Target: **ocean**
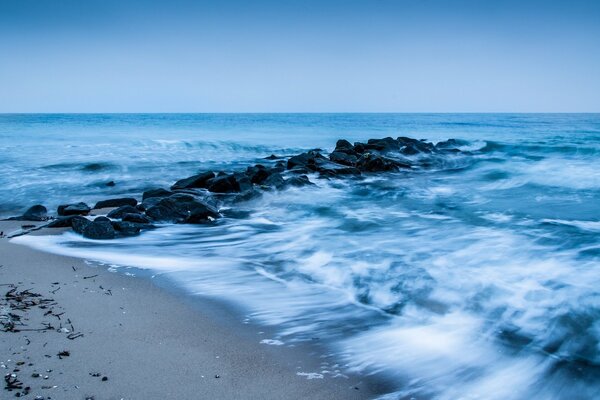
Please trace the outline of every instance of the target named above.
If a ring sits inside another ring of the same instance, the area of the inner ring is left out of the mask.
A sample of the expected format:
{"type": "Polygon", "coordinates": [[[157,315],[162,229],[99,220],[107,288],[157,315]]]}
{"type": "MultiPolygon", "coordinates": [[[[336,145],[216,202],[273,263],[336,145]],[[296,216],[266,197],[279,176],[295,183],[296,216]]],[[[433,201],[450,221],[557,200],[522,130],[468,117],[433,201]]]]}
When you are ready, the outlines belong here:
{"type": "Polygon", "coordinates": [[[272,154],[285,156],[316,148],[331,152],[337,140],[362,141],[373,138],[406,136],[436,142],[451,138],[460,139],[462,153],[432,160],[430,169],[366,175],[359,179],[320,179],[310,176],[316,185],[271,192],[236,209],[223,210],[225,217],[210,225],[166,225],[133,238],[94,242],[70,232],[56,236],[20,237],[19,242],[48,251],[106,263],[117,272],[144,270],[167,277],[189,294],[218,298],[238,305],[251,321],[273,327],[278,336],[265,339],[265,344],[287,345],[319,339],[340,363],[311,373],[310,378],[333,377],[350,370],[387,380],[391,389],[385,399],[600,399],[600,114],[88,114],[16,115],[0,114],[0,217],[16,215],[38,202],[53,210],[60,204],[142,194],[147,188],[168,187],[176,180],[204,170],[240,170],[272,154]]]}

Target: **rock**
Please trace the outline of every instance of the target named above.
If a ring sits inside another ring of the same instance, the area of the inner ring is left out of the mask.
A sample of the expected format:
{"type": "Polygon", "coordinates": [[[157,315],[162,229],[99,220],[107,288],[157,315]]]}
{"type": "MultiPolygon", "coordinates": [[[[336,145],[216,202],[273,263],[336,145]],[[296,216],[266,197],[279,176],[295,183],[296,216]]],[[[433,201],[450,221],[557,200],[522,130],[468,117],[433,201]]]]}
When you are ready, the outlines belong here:
{"type": "Polygon", "coordinates": [[[299,187],[309,185],[314,185],[309,179],[306,175],[298,175],[300,176],[296,176],[286,179],[285,182],[285,186],[299,187]]]}
{"type": "Polygon", "coordinates": [[[129,236],[135,236],[139,234],[142,228],[140,224],[124,221],[112,221],[111,225],[114,229],[119,235],[128,237],[129,236]]]}
{"type": "Polygon", "coordinates": [[[126,214],[140,214],[140,211],[136,208],[130,205],[125,205],[109,212],[107,215],[108,218],[116,219],[120,219],[126,214]]]}
{"type": "Polygon", "coordinates": [[[71,220],[71,225],[74,231],[79,234],[83,234],[84,231],[87,226],[92,223],[91,221],[84,217],[80,216],[74,216],[71,220]]]}
{"type": "Polygon", "coordinates": [[[71,227],[72,225],[72,220],[77,216],[69,216],[65,217],[60,217],[56,219],[55,219],[46,225],[46,227],[51,228],[58,228],[71,227]]]}
{"type": "Polygon", "coordinates": [[[122,221],[138,223],[149,223],[151,222],[149,218],[141,214],[127,213],[123,215],[122,220],[122,221]]]}
{"type": "Polygon", "coordinates": [[[117,198],[113,199],[109,199],[97,202],[93,209],[109,208],[119,207],[127,205],[135,207],[138,203],[136,199],[132,198],[117,198]]]}
{"type": "Polygon", "coordinates": [[[171,186],[171,190],[179,189],[194,188],[207,188],[208,181],[214,178],[215,174],[211,171],[201,173],[178,181],[173,185],[171,186]]]}
{"type": "Polygon", "coordinates": [[[366,150],[375,150],[383,152],[398,151],[400,147],[400,143],[396,140],[390,137],[387,137],[382,139],[369,139],[364,146],[366,150]]]}
{"type": "Polygon", "coordinates": [[[334,152],[346,153],[347,154],[352,155],[356,155],[356,152],[353,145],[348,141],[343,139],[336,141],[336,146],[334,152]]]}
{"type": "Polygon", "coordinates": [[[216,193],[231,193],[240,192],[240,187],[234,175],[220,175],[208,181],[208,191],[216,193]]]}
{"type": "Polygon", "coordinates": [[[91,209],[88,205],[82,202],[64,205],[59,205],[57,212],[59,216],[80,215],[87,215],[91,209]]]}
{"type": "Polygon", "coordinates": [[[116,185],[114,181],[110,181],[105,184],[108,187],[114,187],[116,185]]]}
{"type": "Polygon", "coordinates": [[[254,166],[247,168],[246,173],[250,180],[254,184],[260,184],[272,173],[265,166],[258,164],[254,166]]]}
{"type": "Polygon", "coordinates": [[[355,155],[344,153],[345,152],[333,151],[335,152],[331,153],[329,157],[331,161],[340,164],[348,166],[355,166],[358,160],[358,159],[355,155]]]}
{"type": "Polygon", "coordinates": [[[262,196],[261,192],[253,188],[243,192],[236,196],[233,200],[234,203],[237,203],[249,201],[258,198],[262,196]]]}
{"type": "Polygon", "coordinates": [[[429,153],[434,152],[435,148],[433,144],[423,141],[405,137],[398,137],[397,140],[400,146],[399,150],[402,154],[409,155],[414,155],[420,153],[429,153]]]}
{"type": "Polygon", "coordinates": [[[113,239],[115,236],[115,231],[111,223],[107,222],[97,222],[93,221],[83,229],[83,236],[90,239],[104,240],[113,239]]]}
{"type": "Polygon", "coordinates": [[[361,171],[372,172],[394,171],[400,168],[410,168],[410,165],[397,162],[375,154],[371,153],[364,153],[357,162],[357,166],[361,171]]]}
{"type": "Polygon", "coordinates": [[[316,150],[312,150],[292,157],[288,160],[287,169],[293,169],[299,167],[303,167],[314,171],[316,170],[315,165],[316,161],[321,159],[324,160],[328,160],[323,156],[316,150]]]}
{"type": "Polygon", "coordinates": [[[150,198],[159,198],[172,196],[173,192],[166,190],[162,188],[156,188],[158,189],[153,189],[143,192],[142,201],[142,202],[150,198]]]}
{"type": "Polygon", "coordinates": [[[112,221],[108,218],[104,216],[99,216],[94,219],[94,222],[110,222],[112,221]]]}
{"type": "Polygon", "coordinates": [[[282,157],[279,157],[273,154],[269,155],[271,156],[265,157],[263,158],[266,160],[277,160],[281,158],[282,157]]]}
{"type": "Polygon", "coordinates": [[[206,203],[194,198],[193,196],[186,197],[182,196],[172,196],[167,198],[163,198],[157,205],[150,208],[146,211],[146,215],[153,220],[158,221],[164,221],[180,223],[197,223],[204,222],[210,219],[214,219],[219,217],[218,211],[213,207],[206,203]]]}
{"type": "Polygon", "coordinates": [[[272,173],[268,178],[263,181],[262,185],[268,187],[273,187],[279,189],[283,187],[285,183],[285,181],[283,177],[280,173],[272,173]]]}
{"type": "Polygon", "coordinates": [[[44,221],[48,218],[47,215],[47,210],[45,206],[41,205],[34,205],[27,210],[21,217],[22,220],[31,221],[44,221]]]}
{"type": "Polygon", "coordinates": [[[332,162],[327,159],[323,157],[324,158],[315,159],[315,170],[319,172],[323,176],[330,177],[334,177],[340,175],[360,175],[360,170],[354,167],[350,166],[343,165],[332,162]]]}

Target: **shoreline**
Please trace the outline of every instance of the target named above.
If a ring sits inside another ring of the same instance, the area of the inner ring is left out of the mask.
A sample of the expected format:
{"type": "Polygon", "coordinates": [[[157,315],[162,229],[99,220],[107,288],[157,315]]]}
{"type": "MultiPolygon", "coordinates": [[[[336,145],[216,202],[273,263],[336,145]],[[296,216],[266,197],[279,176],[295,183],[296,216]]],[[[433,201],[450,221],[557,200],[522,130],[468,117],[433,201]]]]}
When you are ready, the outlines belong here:
{"type": "MultiPolygon", "coordinates": [[[[268,335],[259,336],[258,332],[271,333],[268,327],[242,323],[243,315],[230,304],[198,296],[185,295],[184,291],[170,286],[168,279],[154,279],[111,272],[104,266],[80,259],[47,253],[14,243],[3,237],[0,242],[2,295],[12,288],[40,294],[42,299],[52,299],[50,309],[35,307],[20,313],[28,329],[38,329],[49,321],[54,329],[40,331],[0,332],[2,373],[13,373],[24,389],[3,392],[11,397],[29,387],[28,398],[39,396],[65,399],[98,398],[132,399],[141,398],[204,398],[227,399],[231,398],[292,399],[367,399],[385,393],[383,385],[361,376],[344,373],[348,377],[334,377],[327,375],[311,375],[323,369],[320,346],[308,343],[291,346],[273,346],[259,343],[268,335]],[[68,356],[57,356],[66,351],[68,356]]],[[[17,221],[2,221],[0,228],[6,234],[24,224],[17,221]]],[[[58,233],[55,228],[49,232],[44,229],[31,235],[58,233]]]]}

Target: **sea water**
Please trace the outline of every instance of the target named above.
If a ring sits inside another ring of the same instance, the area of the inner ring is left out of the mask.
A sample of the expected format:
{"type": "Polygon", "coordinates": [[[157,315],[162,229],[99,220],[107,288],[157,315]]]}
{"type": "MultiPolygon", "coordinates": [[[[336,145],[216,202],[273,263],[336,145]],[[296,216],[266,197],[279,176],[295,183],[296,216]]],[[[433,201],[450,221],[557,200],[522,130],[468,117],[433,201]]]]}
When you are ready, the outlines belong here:
{"type": "Polygon", "coordinates": [[[370,138],[407,136],[436,142],[450,138],[461,139],[463,153],[434,160],[429,169],[365,175],[359,179],[328,180],[309,177],[316,185],[269,193],[234,210],[222,210],[225,217],[208,226],[165,225],[136,237],[109,241],[90,241],[70,232],[59,236],[23,237],[18,241],[46,250],[122,266],[133,266],[164,274],[190,293],[217,297],[238,303],[253,321],[274,326],[279,335],[268,343],[283,345],[317,338],[327,344],[346,369],[385,378],[392,388],[388,398],[485,399],[600,399],[600,114],[212,114],[112,115],[0,115],[0,215],[15,215],[37,202],[53,208],[62,203],[139,195],[144,189],[169,186],[176,180],[206,169],[230,171],[246,167],[273,153],[284,156],[315,148],[332,151],[338,138],[361,142],[370,138]]]}

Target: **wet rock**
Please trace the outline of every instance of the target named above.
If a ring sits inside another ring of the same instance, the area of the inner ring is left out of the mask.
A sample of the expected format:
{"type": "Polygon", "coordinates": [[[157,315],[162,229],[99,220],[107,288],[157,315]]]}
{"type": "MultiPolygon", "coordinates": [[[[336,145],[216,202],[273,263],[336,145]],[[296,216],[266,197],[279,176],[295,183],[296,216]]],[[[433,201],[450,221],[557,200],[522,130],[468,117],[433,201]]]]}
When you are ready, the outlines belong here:
{"type": "Polygon", "coordinates": [[[114,181],[110,181],[105,184],[108,187],[114,187],[116,185],[114,181]]]}
{"type": "Polygon", "coordinates": [[[305,168],[309,170],[315,171],[316,169],[315,165],[318,160],[328,160],[323,156],[316,150],[312,150],[292,157],[288,160],[287,167],[289,170],[300,167],[305,168]]]}
{"type": "Polygon", "coordinates": [[[216,193],[231,193],[240,192],[240,187],[238,181],[234,175],[220,175],[208,181],[208,191],[216,193]]]}
{"type": "Polygon", "coordinates": [[[340,164],[348,166],[355,166],[358,160],[358,159],[355,155],[344,153],[345,152],[333,151],[335,152],[331,153],[329,157],[331,161],[340,164]]]}
{"type": "Polygon", "coordinates": [[[133,213],[127,213],[123,215],[122,220],[122,221],[147,224],[151,222],[149,218],[141,214],[133,213]]]}
{"type": "Polygon", "coordinates": [[[83,234],[84,231],[87,226],[93,222],[84,217],[80,216],[74,216],[71,220],[71,225],[74,231],[79,234],[83,234]]]}
{"type": "Polygon", "coordinates": [[[157,198],[168,197],[174,194],[172,192],[162,188],[156,188],[158,189],[153,189],[143,192],[142,201],[144,201],[150,198],[157,198]]]}
{"type": "Polygon", "coordinates": [[[369,139],[364,147],[367,150],[376,150],[381,152],[398,151],[400,148],[400,143],[396,140],[390,137],[387,137],[382,139],[369,139]]]}
{"type": "Polygon", "coordinates": [[[146,211],[146,215],[154,221],[160,221],[182,223],[197,223],[204,222],[210,219],[214,219],[219,217],[218,211],[210,205],[191,196],[172,196],[167,198],[163,198],[156,206],[150,208],[146,211]]]}
{"type": "Polygon", "coordinates": [[[104,200],[97,202],[93,209],[109,208],[119,207],[127,205],[132,206],[136,206],[138,202],[133,198],[116,198],[104,200]]]}
{"type": "Polygon", "coordinates": [[[234,203],[239,203],[253,200],[262,196],[262,193],[258,190],[257,190],[253,188],[248,190],[247,190],[237,195],[233,200],[234,203]]]}
{"type": "Polygon", "coordinates": [[[142,229],[149,229],[150,225],[148,226],[131,222],[125,221],[112,221],[111,224],[115,231],[121,236],[125,236],[125,237],[138,235],[142,229]]]}
{"type": "Polygon", "coordinates": [[[41,205],[35,205],[31,207],[23,214],[22,219],[28,221],[43,221],[47,219],[47,210],[45,206],[41,205]]]}
{"type": "Polygon", "coordinates": [[[400,168],[410,168],[410,165],[394,161],[384,157],[371,153],[364,153],[357,162],[357,167],[362,171],[369,172],[373,172],[394,171],[400,168]]]}
{"type": "Polygon", "coordinates": [[[320,158],[315,160],[315,170],[320,173],[321,176],[330,177],[335,177],[339,175],[360,175],[360,170],[354,167],[338,164],[330,161],[325,158],[320,158]]]}
{"type": "Polygon", "coordinates": [[[97,222],[93,221],[83,230],[83,236],[87,238],[92,239],[103,240],[114,239],[115,235],[115,231],[111,223],[107,222],[97,222]]]}
{"type": "Polygon", "coordinates": [[[336,146],[334,152],[338,152],[347,154],[352,155],[356,155],[356,150],[355,150],[353,145],[348,141],[343,139],[336,141],[336,146]]]}
{"type": "Polygon", "coordinates": [[[207,171],[209,172],[204,172],[178,181],[173,185],[171,187],[172,190],[180,189],[193,188],[207,188],[208,181],[215,177],[215,174],[211,171],[207,171]]]}
{"type": "Polygon", "coordinates": [[[269,155],[271,156],[265,157],[263,158],[266,160],[277,160],[281,158],[282,157],[279,157],[273,154],[269,155]]]}
{"type": "Polygon", "coordinates": [[[58,216],[81,215],[87,215],[91,210],[89,206],[86,203],[80,202],[74,204],[60,205],[57,210],[58,216]]]}
{"type": "Polygon", "coordinates": [[[263,181],[262,185],[268,187],[273,187],[279,189],[285,186],[285,181],[283,177],[280,173],[272,173],[268,178],[263,181]]]}
{"type": "Polygon", "coordinates": [[[125,205],[109,212],[107,215],[108,218],[116,219],[120,219],[126,214],[138,214],[141,212],[134,207],[129,205],[125,205]]]}
{"type": "Polygon", "coordinates": [[[435,150],[435,146],[428,142],[420,140],[404,137],[398,137],[397,141],[399,144],[399,150],[402,154],[409,155],[413,155],[421,153],[430,153],[435,150]]]}
{"type": "Polygon", "coordinates": [[[46,227],[51,228],[58,228],[71,227],[72,225],[72,220],[77,216],[70,216],[66,217],[60,217],[56,219],[55,219],[46,225],[46,227]]]}
{"type": "Polygon", "coordinates": [[[265,166],[258,164],[254,166],[247,168],[246,173],[250,180],[254,184],[260,184],[272,173],[265,166]]]}
{"type": "Polygon", "coordinates": [[[94,222],[109,222],[112,221],[108,218],[104,216],[99,216],[94,219],[94,222]]]}
{"type": "Polygon", "coordinates": [[[300,187],[308,185],[314,185],[309,179],[306,175],[298,175],[300,176],[296,176],[286,179],[285,182],[285,186],[298,187],[300,187]]]}

